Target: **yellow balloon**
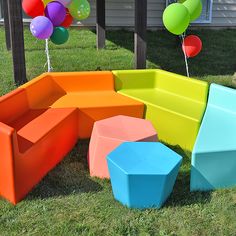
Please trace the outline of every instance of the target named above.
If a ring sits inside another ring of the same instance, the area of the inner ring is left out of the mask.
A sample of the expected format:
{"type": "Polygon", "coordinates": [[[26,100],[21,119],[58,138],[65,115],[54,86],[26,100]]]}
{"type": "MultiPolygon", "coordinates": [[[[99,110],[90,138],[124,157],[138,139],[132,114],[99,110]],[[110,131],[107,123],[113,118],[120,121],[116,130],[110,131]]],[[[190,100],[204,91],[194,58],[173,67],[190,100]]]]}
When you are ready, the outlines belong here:
{"type": "Polygon", "coordinates": [[[42,0],[45,6],[50,2],[54,1],[52,0],[42,0]]]}
{"type": "MultiPolygon", "coordinates": [[[[70,5],[72,1],[73,0],[56,0],[66,7],[70,5]]],[[[42,0],[45,6],[49,3],[53,1],[56,1],[54,0],[42,0]]]]}

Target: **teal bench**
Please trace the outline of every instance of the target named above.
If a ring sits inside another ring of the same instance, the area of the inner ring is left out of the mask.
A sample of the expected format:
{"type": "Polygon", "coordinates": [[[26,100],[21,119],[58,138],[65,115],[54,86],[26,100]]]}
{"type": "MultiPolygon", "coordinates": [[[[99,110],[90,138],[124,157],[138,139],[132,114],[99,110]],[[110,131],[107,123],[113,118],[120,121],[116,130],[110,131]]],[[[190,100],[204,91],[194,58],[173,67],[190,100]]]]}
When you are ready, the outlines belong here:
{"type": "Polygon", "coordinates": [[[221,188],[236,186],[236,90],[219,85],[213,84],[210,87],[210,92],[206,111],[201,125],[193,151],[192,156],[191,179],[191,190],[211,190],[221,188]]]}

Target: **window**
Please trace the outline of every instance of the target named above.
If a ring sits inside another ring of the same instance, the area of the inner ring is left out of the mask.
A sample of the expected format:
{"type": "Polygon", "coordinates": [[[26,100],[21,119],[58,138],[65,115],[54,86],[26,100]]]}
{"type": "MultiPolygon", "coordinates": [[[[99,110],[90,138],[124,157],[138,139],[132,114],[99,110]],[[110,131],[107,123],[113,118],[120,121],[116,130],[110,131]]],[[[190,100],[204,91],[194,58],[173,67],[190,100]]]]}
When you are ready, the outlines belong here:
{"type": "MultiPolygon", "coordinates": [[[[200,24],[211,23],[212,21],[212,8],[213,0],[202,0],[203,7],[201,16],[195,21],[191,23],[193,24],[200,24]]],[[[177,0],[166,0],[166,4],[167,6],[172,3],[177,2],[177,0]]]]}

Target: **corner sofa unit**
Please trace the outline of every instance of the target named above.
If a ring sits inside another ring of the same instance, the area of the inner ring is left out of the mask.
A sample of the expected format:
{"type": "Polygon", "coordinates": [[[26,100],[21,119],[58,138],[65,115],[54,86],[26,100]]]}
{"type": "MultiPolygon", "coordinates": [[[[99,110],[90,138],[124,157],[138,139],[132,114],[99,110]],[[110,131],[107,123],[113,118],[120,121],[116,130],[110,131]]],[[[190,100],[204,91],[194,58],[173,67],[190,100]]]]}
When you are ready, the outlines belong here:
{"type": "Polygon", "coordinates": [[[15,204],[22,200],[25,196],[50,170],[56,166],[73,147],[79,138],[89,138],[95,121],[117,115],[125,115],[142,118],[144,107],[142,103],[116,93],[114,90],[114,82],[112,72],[81,72],[79,73],[46,73],[31,81],[12,92],[4,96],[0,97],[0,195],[15,204]]]}

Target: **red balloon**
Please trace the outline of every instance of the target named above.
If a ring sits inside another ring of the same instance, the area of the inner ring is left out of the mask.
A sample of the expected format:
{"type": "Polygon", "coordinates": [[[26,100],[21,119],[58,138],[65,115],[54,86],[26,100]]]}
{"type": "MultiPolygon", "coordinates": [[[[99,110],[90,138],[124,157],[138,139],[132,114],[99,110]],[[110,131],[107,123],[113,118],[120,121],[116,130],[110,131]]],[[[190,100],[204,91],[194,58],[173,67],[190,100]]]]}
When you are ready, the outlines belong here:
{"type": "Polygon", "coordinates": [[[66,8],[66,15],[65,19],[61,25],[59,26],[62,26],[66,28],[69,28],[71,25],[73,21],[73,18],[69,12],[68,8],[67,10],[66,8]]]}
{"type": "Polygon", "coordinates": [[[198,36],[194,35],[191,35],[187,36],[184,40],[184,41],[182,45],[182,50],[187,54],[185,55],[189,58],[194,57],[198,55],[202,49],[202,42],[200,38],[198,36]]]}
{"type": "Polygon", "coordinates": [[[39,16],[43,16],[44,14],[44,5],[42,0],[23,0],[22,5],[22,7],[24,11],[27,15],[32,17],[33,18],[39,16]]]}

